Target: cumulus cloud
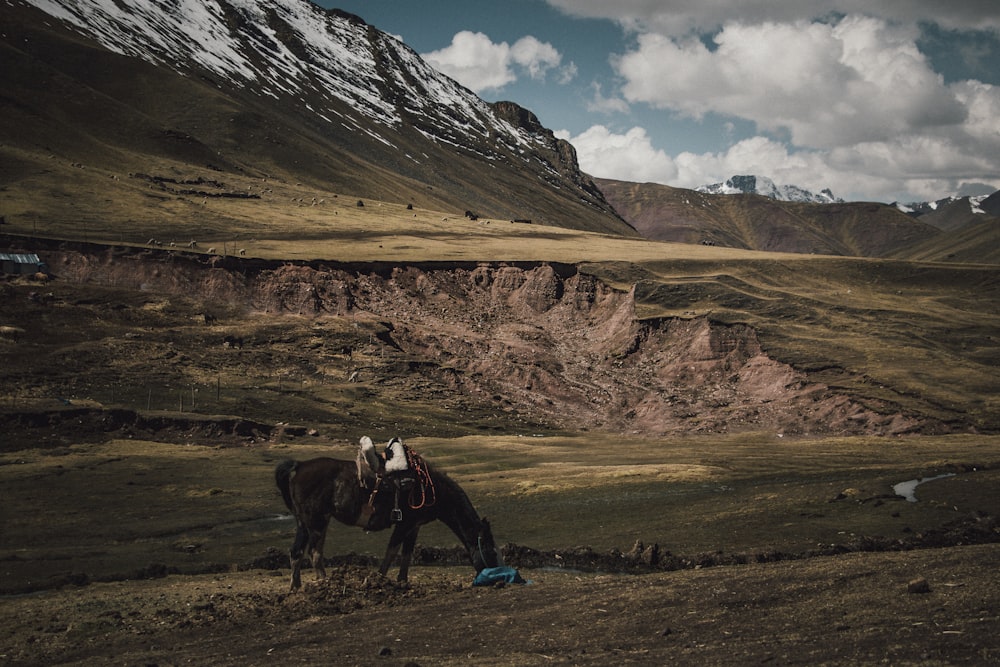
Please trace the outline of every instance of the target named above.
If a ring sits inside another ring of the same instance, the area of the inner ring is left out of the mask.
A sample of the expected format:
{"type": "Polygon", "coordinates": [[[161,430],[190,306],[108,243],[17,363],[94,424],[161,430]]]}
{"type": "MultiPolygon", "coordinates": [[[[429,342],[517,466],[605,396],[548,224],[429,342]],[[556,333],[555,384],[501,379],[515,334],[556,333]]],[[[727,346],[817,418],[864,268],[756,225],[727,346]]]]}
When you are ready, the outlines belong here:
{"type": "Polygon", "coordinates": [[[454,35],[450,46],[423,55],[424,59],[434,67],[474,91],[500,88],[516,79],[510,68],[510,49],[507,43],[496,44],[486,35],[480,32],[462,31],[454,35]]]}
{"type": "Polygon", "coordinates": [[[608,114],[615,113],[625,113],[629,111],[629,104],[622,98],[617,96],[609,97],[604,96],[601,84],[597,82],[593,82],[591,86],[592,94],[591,100],[587,103],[586,107],[588,111],[608,114]]]}
{"type": "Polygon", "coordinates": [[[779,184],[790,183],[818,191],[829,186],[842,192],[869,185],[877,189],[889,182],[867,183],[867,179],[849,171],[840,174],[827,166],[829,155],[817,151],[792,153],[785,144],[763,137],[752,137],[738,142],[724,152],[698,154],[684,151],[674,158],[654,147],[646,130],[635,126],[623,134],[614,132],[602,125],[594,125],[575,137],[562,130],[556,134],[572,143],[576,149],[581,169],[595,177],[637,182],[667,183],[679,187],[691,188],[722,181],[735,174],[766,174],[779,184]]]}
{"type": "MultiPolygon", "coordinates": [[[[735,174],[758,174],[767,176],[779,184],[793,184],[817,192],[828,187],[837,196],[848,199],[877,201],[935,199],[948,192],[957,192],[965,182],[989,172],[989,164],[972,160],[954,145],[941,139],[907,137],[891,142],[873,142],[829,150],[801,150],[767,137],[755,136],[738,141],[723,151],[702,153],[682,152],[672,157],[654,146],[645,128],[635,127],[623,134],[613,132],[603,125],[596,125],[575,137],[564,131],[556,133],[576,146],[581,169],[596,177],[638,182],[653,182],[688,188],[720,182],[735,174]]],[[[1000,180],[993,180],[988,187],[1000,188],[1000,180]]]]}
{"type": "Polygon", "coordinates": [[[752,120],[763,130],[776,133],[787,132],[796,145],[820,148],[889,138],[928,127],[962,123],[967,111],[915,46],[916,32],[867,17],[849,16],[834,24],[801,22],[793,24],[766,23],[755,25],[728,24],[714,38],[714,51],[697,38],[674,39],[653,33],[640,35],[635,49],[614,59],[617,71],[625,80],[622,93],[630,103],[643,103],[698,118],[709,112],[752,120]]]}
{"type": "Polygon", "coordinates": [[[677,169],[672,159],[662,150],[654,148],[645,128],[634,127],[623,134],[616,134],[603,125],[594,125],[576,137],[565,131],[559,131],[556,135],[569,141],[576,149],[580,166],[583,171],[598,177],[638,182],[650,182],[667,183],[677,178],[677,169]]]}
{"type": "Polygon", "coordinates": [[[673,185],[690,188],[723,181],[734,174],[758,174],[767,176],[779,184],[793,184],[816,192],[829,187],[838,197],[850,193],[862,198],[873,198],[892,187],[892,179],[868,176],[849,169],[843,170],[831,165],[831,155],[824,151],[793,151],[785,144],[765,137],[755,136],[737,142],[723,152],[698,154],[685,151],[674,158],[678,173],[673,185]]]}
{"type": "Polygon", "coordinates": [[[549,71],[557,70],[559,82],[565,82],[575,76],[576,71],[574,63],[561,67],[562,56],[551,44],[543,42],[532,36],[523,37],[511,45],[506,42],[494,43],[488,36],[480,32],[462,31],[455,34],[449,46],[422,56],[432,66],[475,92],[500,89],[518,79],[518,70],[525,72],[531,79],[543,80],[549,71]]]}
{"type": "Polygon", "coordinates": [[[873,2],[866,0],[743,0],[737,4],[729,0],[618,0],[612,4],[604,0],[547,0],[549,4],[572,16],[609,19],[638,32],[654,32],[675,36],[697,33],[711,33],[724,24],[734,21],[745,23],[779,22],[792,23],[839,15],[861,14],[882,19],[892,23],[915,24],[919,22],[935,23],[947,29],[1000,31],[1000,4],[993,0],[951,0],[947,3],[936,0],[908,0],[904,2],[873,2]]]}
{"type": "MultiPolygon", "coordinates": [[[[724,0],[624,0],[611,6],[598,0],[548,0],[570,14],[614,19],[632,32],[630,46],[610,61],[622,85],[615,91],[596,90],[588,110],[626,112],[643,107],[662,111],[664,124],[678,116],[723,123],[728,119],[750,121],[760,135],[740,140],[718,153],[666,155],[677,175],[667,184],[692,187],[722,180],[736,173],[753,173],[816,190],[827,187],[850,199],[901,197],[922,193],[935,197],[958,190],[964,182],[985,182],[1000,188],[1000,87],[974,80],[947,82],[920,48],[927,22],[951,30],[1000,32],[1000,2],[981,0],[956,0],[945,5],[927,0],[898,3],[873,3],[856,0],[804,0],[796,3],[754,0],[734,4],[724,0]]],[[[628,160],[595,162],[592,174],[627,179],[628,160]]],[[[599,138],[615,149],[625,135],[587,131],[590,154],[600,155],[599,138]]],[[[644,133],[649,152],[657,149],[644,133]]]]}
{"type": "Polygon", "coordinates": [[[510,58],[512,62],[526,69],[532,79],[543,79],[546,71],[559,65],[561,61],[561,54],[550,44],[544,43],[532,36],[527,36],[520,39],[510,47],[510,58]]]}

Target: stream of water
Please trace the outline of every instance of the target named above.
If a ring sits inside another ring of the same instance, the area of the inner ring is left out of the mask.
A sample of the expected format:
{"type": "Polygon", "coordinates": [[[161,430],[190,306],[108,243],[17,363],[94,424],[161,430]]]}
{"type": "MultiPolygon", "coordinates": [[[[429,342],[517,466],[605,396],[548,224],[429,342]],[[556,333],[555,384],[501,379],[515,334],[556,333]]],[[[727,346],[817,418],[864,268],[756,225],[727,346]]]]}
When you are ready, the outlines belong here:
{"type": "Polygon", "coordinates": [[[909,502],[917,502],[917,498],[915,494],[916,487],[921,484],[932,481],[953,476],[956,473],[946,473],[940,475],[929,477],[916,479],[898,483],[893,486],[893,491],[898,495],[903,497],[909,502]]]}

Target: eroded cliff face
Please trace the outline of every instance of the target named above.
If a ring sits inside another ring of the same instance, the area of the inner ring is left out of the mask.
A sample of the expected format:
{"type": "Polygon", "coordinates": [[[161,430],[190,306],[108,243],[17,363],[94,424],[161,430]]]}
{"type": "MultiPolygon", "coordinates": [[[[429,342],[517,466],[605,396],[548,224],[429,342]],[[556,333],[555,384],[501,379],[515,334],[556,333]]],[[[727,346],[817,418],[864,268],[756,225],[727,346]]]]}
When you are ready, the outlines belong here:
{"type": "Polygon", "coordinates": [[[235,264],[232,260],[203,262],[65,253],[55,264],[63,279],[102,282],[136,289],[183,293],[282,318],[297,316],[314,318],[319,329],[342,318],[386,323],[389,353],[405,363],[395,364],[393,383],[412,383],[414,393],[427,381],[513,417],[573,430],[594,429],[649,435],[711,433],[764,430],[784,434],[893,434],[937,427],[918,415],[900,415],[892,406],[868,401],[864,405],[811,380],[806,374],[767,355],[752,327],[714,323],[707,318],[637,320],[634,293],[616,290],[573,267],[552,265],[350,266],[315,264],[235,264]]]}

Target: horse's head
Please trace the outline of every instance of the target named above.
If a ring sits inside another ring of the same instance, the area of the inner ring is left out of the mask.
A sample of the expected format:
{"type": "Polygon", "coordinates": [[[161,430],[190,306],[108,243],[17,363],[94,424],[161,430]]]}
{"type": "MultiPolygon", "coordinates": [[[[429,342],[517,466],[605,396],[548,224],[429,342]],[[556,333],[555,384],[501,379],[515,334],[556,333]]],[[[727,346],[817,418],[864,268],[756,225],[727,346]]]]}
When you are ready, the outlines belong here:
{"type": "Polygon", "coordinates": [[[501,563],[499,551],[496,546],[489,522],[485,518],[481,520],[477,536],[477,542],[472,552],[472,561],[477,573],[486,568],[498,567],[501,563]]]}

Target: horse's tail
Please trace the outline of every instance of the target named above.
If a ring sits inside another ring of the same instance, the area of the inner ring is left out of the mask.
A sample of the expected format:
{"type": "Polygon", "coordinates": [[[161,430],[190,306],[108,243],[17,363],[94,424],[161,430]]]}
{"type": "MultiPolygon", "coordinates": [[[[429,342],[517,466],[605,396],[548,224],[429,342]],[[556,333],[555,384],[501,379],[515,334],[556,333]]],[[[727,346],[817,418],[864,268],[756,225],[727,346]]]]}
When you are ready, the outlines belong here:
{"type": "Polygon", "coordinates": [[[289,459],[282,462],[276,466],[275,473],[275,480],[284,502],[287,508],[294,514],[295,510],[293,504],[290,492],[290,483],[291,477],[297,468],[298,462],[289,459]]]}

